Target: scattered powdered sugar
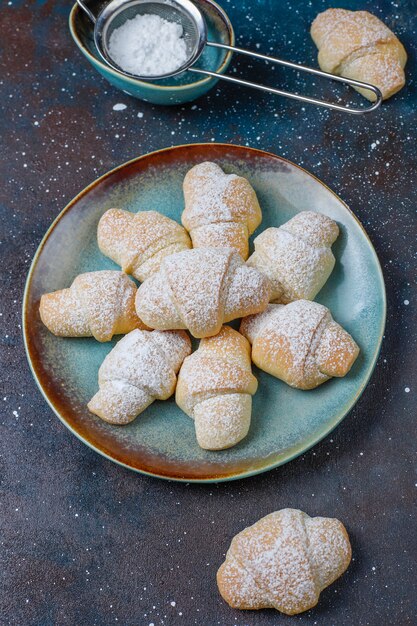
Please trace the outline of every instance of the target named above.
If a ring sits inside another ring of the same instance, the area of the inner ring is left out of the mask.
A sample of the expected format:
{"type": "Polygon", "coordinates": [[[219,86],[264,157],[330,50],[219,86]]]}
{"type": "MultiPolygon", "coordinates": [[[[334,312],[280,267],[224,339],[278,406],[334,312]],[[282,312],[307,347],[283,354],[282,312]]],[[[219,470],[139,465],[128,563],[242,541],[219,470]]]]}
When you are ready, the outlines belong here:
{"type": "Polygon", "coordinates": [[[226,175],[217,164],[209,162],[204,162],[194,167],[187,173],[184,183],[184,191],[186,207],[183,215],[182,220],[187,229],[190,230],[205,223],[210,223],[213,221],[233,221],[233,214],[231,208],[228,204],[226,194],[230,187],[231,182],[238,178],[235,174],[226,175]]]}
{"type": "Polygon", "coordinates": [[[340,74],[345,74],[349,73],[354,76],[361,76],[362,80],[366,79],[379,88],[385,98],[399,90],[404,85],[404,75],[403,66],[398,56],[393,53],[389,54],[382,52],[378,53],[371,49],[367,52],[362,50],[361,55],[356,58],[350,58],[341,65],[340,74]]]}
{"type": "Polygon", "coordinates": [[[132,421],[135,417],[146,409],[155,399],[153,395],[146,389],[121,379],[109,379],[107,380],[100,380],[100,388],[87,405],[90,411],[109,423],[119,425],[125,425],[132,421]]]}
{"type": "Polygon", "coordinates": [[[249,234],[247,226],[245,224],[233,222],[220,222],[218,223],[207,224],[191,230],[191,234],[194,248],[205,247],[232,247],[237,250],[244,260],[248,255],[248,242],[249,234]]]}
{"type": "Polygon", "coordinates": [[[186,328],[175,306],[174,298],[168,283],[163,268],[161,271],[157,272],[152,275],[139,287],[136,298],[136,309],[138,314],[143,321],[147,320],[148,325],[159,330],[182,329],[186,328]]]}
{"type": "Polygon", "coordinates": [[[310,553],[310,559],[318,577],[318,583],[321,591],[337,579],[346,569],[351,559],[351,548],[348,536],[346,530],[343,525],[338,519],[318,517],[312,518],[305,516],[304,521],[305,529],[307,534],[310,553]]]}
{"type": "Polygon", "coordinates": [[[152,337],[152,331],[143,331],[135,330],[121,339],[105,359],[99,371],[99,382],[113,381],[118,380],[134,387],[144,388],[149,394],[155,397],[165,398],[172,390],[172,386],[175,381],[175,374],[168,363],[164,353],[152,337]]]}
{"type": "Polygon", "coordinates": [[[283,288],[283,294],[279,301],[286,302],[300,298],[313,299],[318,291],[318,286],[327,281],[329,275],[334,266],[334,258],[329,248],[323,247],[312,247],[301,238],[296,238],[283,228],[277,230],[274,245],[264,250],[269,259],[275,273],[283,288]]]}
{"type": "Polygon", "coordinates": [[[275,341],[284,344],[290,356],[288,360],[288,374],[291,381],[296,385],[302,384],[304,380],[315,376],[324,381],[327,377],[319,373],[315,359],[315,349],[319,342],[321,333],[324,327],[323,323],[331,317],[327,308],[319,304],[303,300],[299,300],[277,310],[276,316],[268,321],[267,327],[260,331],[266,341],[270,341],[272,346],[275,341]]]}
{"type": "Polygon", "coordinates": [[[240,317],[244,317],[250,313],[261,311],[265,309],[270,299],[270,285],[268,280],[261,272],[254,268],[241,264],[240,256],[234,255],[235,264],[234,268],[234,272],[228,285],[227,296],[225,307],[225,317],[224,321],[227,322],[240,317]],[[239,260],[239,265],[236,261],[239,260]]]}
{"type": "Polygon", "coordinates": [[[76,289],[69,288],[42,295],[40,303],[40,314],[42,321],[51,332],[58,336],[69,337],[71,336],[76,337],[91,336],[88,320],[83,304],[80,301],[76,289]]]}
{"type": "Polygon", "coordinates": [[[285,509],[266,516],[250,527],[245,529],[234,538],[218,575],[220,591],[235,608],[275,608],[287,614],[293,614],[309,609],[317,603],[320,592],[343,573],[349,564],[351,556],[350,545],[345,529],[339,521],[328,518],[311,518],[304,513],[293,509],[285,509]]]}
{"type": "Polygon", "coordinates": [[[111,57],[119,67],[128,72],[140,76],[160,76],[174,72],[186,63],[188,56],[186,43],[183,37],[183,29],[180,24],[166,20],[155,14],[138,14],[134,18],[126,20],[123,24],[112,32],[109,39],[109,53],[111,57]]]}
{"type": "Polygon", "coordinates": [[[179,330],[175,331],[154,331],[152,335],[152,339],[160,348],[163,352],[166,360],[174,371],[178,372],[184,360],[191,352],[191,342],[188,335],[184,331],[179,330]]]}
{"type": "Polygon", "coordinates": [[[114,348],[106,358],[99,373],[100,379],[104,380],[109,379],[126,381],[144,388],[152,395],[161,399],[165,399],[166,395],[172,393],[172,383],[185,357],[190,351],[190,343],[185,333],[177,331],[148,331],[134,330],[119,341],[114,348]]]}
{"type": "Polygon", "coordinates": [[[310,211],[302,211],[296,215],[285,224],[281,228],[299,238],[302,238],[312,246],[317,246],[330,247],[336,240],[339,234],[339,228],[336,222],[329,217],[321,213],[310,211]]]}
{"type": "Polygon", "coordinates": [[[206,334],[218,334],[223,321],[224,302],[223,291],[223,282],[228,269],[231,252],[227,251],[222,252],[217,249],[204,248],[188,251],[171,256],[165,259],[163,266],[167,282],[175,299],[175,305],[186,326],[194,336],[200,337],[206,334]]]}
{"type": "Polygon", "coordinates": [[[336,376],[340,377],[346,375],[359,353],[359,348],[350,335],[338,324],[331,319],[326,321],[326,325],[321,334],[320,339],[315,352],[315,360],[318,367],[322,373],[328,376],[336,376]]]}
{"type": "Polygon", "coordinates": [[[279,308],[283,307],[285,305],[273,304],[269,304],[267,308],[262,313],[248,316],[242,319],[240,331],[252,344],[256,337],[260,333],[261,329],[267,326],[269,320],[273,320],[279,308]]]}

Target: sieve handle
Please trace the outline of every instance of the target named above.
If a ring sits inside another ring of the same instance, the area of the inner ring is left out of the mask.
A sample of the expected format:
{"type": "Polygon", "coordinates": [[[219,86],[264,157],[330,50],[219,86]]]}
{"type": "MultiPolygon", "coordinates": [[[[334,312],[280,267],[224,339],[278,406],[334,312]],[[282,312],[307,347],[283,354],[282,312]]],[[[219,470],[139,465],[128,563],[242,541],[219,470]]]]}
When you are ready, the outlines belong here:
{"type": "Polygon", "coordinates": [[[331,79],[352,86],[360,87],[372,91],[376,96],[376,101],[368,107],[358,109],[340,105],[323,100],[319,100],[314,98],[281,90],[275,88],[241,79],[225,74],[221,74],[214,72],[193,67],[188,68],[189,71],[210,76],[230,82],[235,83],[277,95],[284,96],[297,100],[353,114],[361,114],[373,111],[379,107],[382,101],[382,95],[379,89],[373,85],[359,81],[338,76],[309,67],[291,62],[223,44],[212,42],[206,42],[209,46],[228,50],[288,67],[301,71],[331,79]]]}
{"type": "Polygon", "coordinates": [[[96,20],[96,18],[92,12],[82,0],[77,0],[77,3],[81,9],[85,12],[93,24],[95,24],[96,20]]]}

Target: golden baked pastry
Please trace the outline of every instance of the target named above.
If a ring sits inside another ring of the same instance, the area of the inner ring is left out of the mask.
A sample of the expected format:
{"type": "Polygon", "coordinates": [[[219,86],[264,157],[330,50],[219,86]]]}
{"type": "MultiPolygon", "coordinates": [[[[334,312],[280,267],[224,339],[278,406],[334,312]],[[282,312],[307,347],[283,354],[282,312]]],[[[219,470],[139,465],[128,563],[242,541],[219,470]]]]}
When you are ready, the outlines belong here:
{"type": "Polygon", "coordinates": [[[93,337],[101,342],[109,341],[114,335],[127,333],[136,328],[148,328],[137,316],[135,309],[135,297],[137,289],[135,283],[122,272],[104,270],[81,274],[76,277],[69,288],[45,294],[41,297],[40,306],[40,315],[43,322],[54,335],[65,337],[93,337]]]}
{"type": "Polygon", "coordinates": [[[219,591],[227,603],[233,608],[250,610],[254,609],[273,608],[289,615],[298,614],[314,607],[318,602],[321,591],[330,585],[345,572],[351,562],[351,548],[348,535],[342,523],[337,519],[321,517],[310,517],[302,511],[294,509],[284,509],[268,515],[235,536],[226,555],[226,559],[218,571],[217,580],[219,591]]]}
{"type": "Polygon", "coordinates": [[[183,183],[185,202],[185,209],[182,215],[182,223],[189,232],[191,236],[194,248],[205,247],[231,247],[236,249],[245,261],[248,256],[248,238],[261,223],[262,215],[255,191],[246,178],[232,174],[226,175],[218,165],[212,162],[205,162],[193,167],[186,175],[183,183]]]}
{"type": "Polygon", "coordinates": [[[261,369],[282,380],[291,386],[301,389],[312,389],[333,377],[343,377],[349,372],[359,353],[359,348],[351,336],[339,324],[334,321],[328,308],[318,303],[304,300],[299,300],[285,306],[271,304],[264,312],[242,320],[240,331],[252,344],[252,360],[261,369]]]}
{"type": "MultiPolygon", "coordinates": [[[[407,60],[407,54],[402,44],[391,30],[377,17],[366,11],[352,11],[341,9],[328,9],[316,17],[311,26],[311,35],[319,51],[318,60],[320,68],[324,71],[352,79],[368,83],[378,87],[382,94],[384,100],[390,97],[400,90],[405,84],[404,68],[407,60]]],[[[372,102],[376,100],[376,95],[369,90],[356,87],[355,89],[372,102]]]]}
{"type": "Polygon", "coordinates": [[[194,337],[200,338],[216,335],[221,329],[223,323],[250,314],[264,310],[268,304],[270,292],[268,279],[254,268],[247,267],[238,253],[230,248],[200,248],[175,254],[165,258],[158,273],[154,274],[138,288],[136,306],[139,317],[149,326],[160,330],[171,329],[188,329],[194,337]]]}
{"type": "Polygon", "coordinates": [[[335,265],[335,259],[331,250],[331,246],[338,237],[339,231],[337,223],[329,217],[319,213],[308,211],[303,211],[278,228],[273,227],[265,230],[254,239],[255,251],[248,260],[246,264],[256,268],[267,276],[271,284],[271,302],[287,303],[299,299],[313,300],[324,285],[329,277],[335,265]]]}
{"type": "Polygon", "coordinates": [[[110,258],[122,267],[123,271],[134,276],[138,281],[143,281],[158,270],[163,259],[171,254],[191,248],[191,242],[188,235],[183,227],[173,220],[155,211],[143,211],[135,214],[121,209],[110,209],[104,213],[99,222],[97,234],[99,247],[102,253],[110,258]]]}
{"type": "Polygon", "coordinates": [[[120,340],[106,357],[99,370],[99,390],[88,404],[89,410],[111,424],[123,425],[132,421],[152,403],[157,399],[164,400],[170,397],[174,392],[177,380],[176,375],[184,359],[191,351],[191,342],[185,331],[158,331],[134,330],[120,340]]]}
{"type": "Polygon", "coordinates": [[[251,371],[250,348],[248,341],[238,332],[224,325],[218,335],[201,340],[198,350],[185,359],[179,374],[176,392],[176,401],[179,407],[194,420],[198,444],[204,449],[215,450],[230,448],[246,437],[250,427],[252,403],[252,395],[257,391],[257,381],[251,371]]]}

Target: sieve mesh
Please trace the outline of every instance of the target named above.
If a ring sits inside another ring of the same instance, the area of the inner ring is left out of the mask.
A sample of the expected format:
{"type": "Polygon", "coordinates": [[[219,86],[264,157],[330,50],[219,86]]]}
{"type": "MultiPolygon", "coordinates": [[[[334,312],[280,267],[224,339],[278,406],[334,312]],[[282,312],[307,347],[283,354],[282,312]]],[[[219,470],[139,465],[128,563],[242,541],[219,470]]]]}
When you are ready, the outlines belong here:
{"type": "MultiPolygon", "coordinates": [[[[168,21],[177,23],[181,25],[183,29],[183,38],[186,44],[187,56],[187,60],[185,64],[174,73],[182,71],[194,63],[196,59],[200,55],[205,42],[202,43],[202,37],[205,33],[201,33],[199,26],[191,15],[187,10],[174,0],[131,0],[123,3],[123,5],[112,13],[108,14],[101,28],[100,47],[102,52],[108,61],[117,66],[117,63],[113,60],[109,51],[109,43],[113,32],[127,21],[134,18],[138,15],[152,14],[168,21]]],[[[146,79],[163,77],[154,77],[146,76],[146,79]]],[[[163,40],[160,45],[164,45],[163,40]]]]}

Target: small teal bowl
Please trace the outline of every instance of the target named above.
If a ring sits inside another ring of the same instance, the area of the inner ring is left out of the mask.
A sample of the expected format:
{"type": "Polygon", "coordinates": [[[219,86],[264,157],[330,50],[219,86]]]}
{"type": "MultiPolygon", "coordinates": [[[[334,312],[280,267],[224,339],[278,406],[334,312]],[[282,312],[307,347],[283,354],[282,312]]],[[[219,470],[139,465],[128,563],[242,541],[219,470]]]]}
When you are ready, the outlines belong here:
{"type": "MultiPolygon", "coordinates": [[[[94,68],[114,86],[134,97],[154,104],[165,105],[177,105],[192,101],[204,95],[217,83],[218,79],[211,77],[206,77],[195,81],[195,74],[186,71],[176,76],[156,82],[146,82],[128,77],[118,72],[103,62],[94,43],[94,25],[76,3],[71,11],[69,19],[70,32],[77,46],[94,68]]],[[[228,17],[221,7],[211,0],[193,0],[201,11],[207,23],[208,41],[234,46],[235,38],[233,28],[228,17]]],[[[232,56],[232,52],[206,46],[201,56],[195,64],[196,67],[219,73],[223,73],[227,70],[232,56]]],[[[106,3],[102,0],[91,0],[88,5],[94,15],[98,15],[106,3]]]]}

